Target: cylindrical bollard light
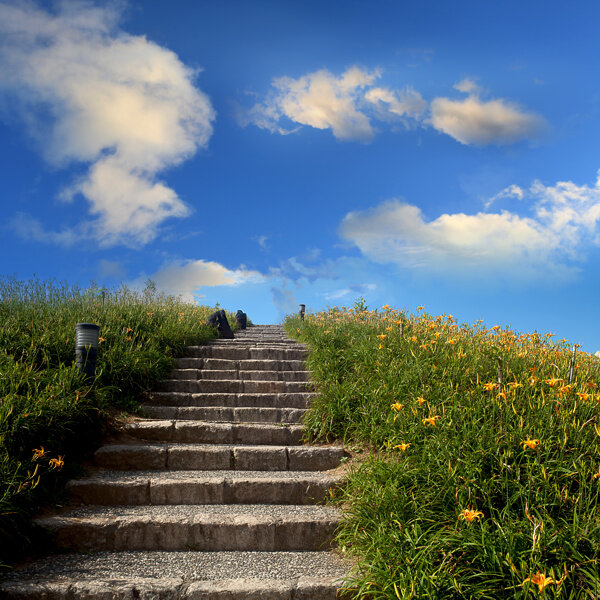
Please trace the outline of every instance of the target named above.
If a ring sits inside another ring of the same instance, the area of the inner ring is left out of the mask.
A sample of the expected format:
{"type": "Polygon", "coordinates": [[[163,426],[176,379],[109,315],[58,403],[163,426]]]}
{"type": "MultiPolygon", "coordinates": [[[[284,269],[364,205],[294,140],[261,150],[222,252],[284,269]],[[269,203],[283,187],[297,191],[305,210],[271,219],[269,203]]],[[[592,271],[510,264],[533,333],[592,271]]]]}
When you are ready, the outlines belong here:
{"type": "Polygon", "coordinates": [[[299,313],[301,319],[304,320],[305,312],[305,308],[306,308],[305,304],[301,304],[299,305],[300,309],[299,313]]]}
{"type": "Polygon", "coordinates": [[[94,378],[97,360],[97,352],[99,341],[99,326],[94,324],[86,323],[78,323],[76,326],[76,341],[75,345],[77,364],[79,371],[83,373],[89,378],[94,378]]]}

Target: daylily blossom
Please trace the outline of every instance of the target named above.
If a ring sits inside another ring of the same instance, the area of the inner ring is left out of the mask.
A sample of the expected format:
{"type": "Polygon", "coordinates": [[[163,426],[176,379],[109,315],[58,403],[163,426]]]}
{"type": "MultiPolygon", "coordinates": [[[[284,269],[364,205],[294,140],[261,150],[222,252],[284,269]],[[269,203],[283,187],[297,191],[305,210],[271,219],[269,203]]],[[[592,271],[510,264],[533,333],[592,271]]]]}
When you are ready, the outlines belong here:
{"type": "Polygon", "coordinates": [[[63,456],[59,455],[58,458],[54,458],[50,459],[49,464],[50,468],[52,469],[56,468],[60,471],[64,465],[64,463],[63,456]]]}
{"type": "Polygon", "coordinates": [[[375,336],[379,338],[382,340],[383,340],[388,336],[385,334],[381,334],[379,335],[375,336]]]}
{"type": "Polygon", "coordinates": [[[45,451],[44,446],[40,446],[40,448],[38,449],[34,449],[33,452],[33,460],[36,460],[45,456],[46,452],[45,451]]]}
{"type": "Polygon", "coordinates": [[[523,584],[530,582],[537,586],[540,593],[542,593],[546,587],[550,584],[554,584],[559,583],[550,577],[548,577],[543,573],[538,572],[534,575],[529,577],[523,581],[523,584]]]}
{"type": "Polygon", "coordinates": [[[486,391],[491,391],[495,390],[498,386],[498,384],[496,383],[490,382],[483,384],[483,389],[486,391]]]}
{"type": "Polygon", "coordinates": [[[562,380],[563,382],[562,378],[550,378],[543,381],[552,387],[554,387],[558,385],[562,380]]]}
{"type": "Polygon", "coordinates": [[[540,439],[529,439],[530,438],[527,439],[521,443],[525,449],[525,447],[526,447],[532,450],[535,450],[540,443],[540,439]]]}
{"type": "Polygon", "coordinates": [[[470,523],[475,519],[479,519],[484,516],[484,513],[480,511],[469,509],[463,509],[458,518],[468,521],[470,523]]]}
{"type": "Polygon", "coordinates": [[[412,445],[409,443],[400,443],[402,444],[398,444],[393,447],[395,449],[399,449],[404,452],[412,445]]]}
{"type": "Polygon", "coordinates": [[[397,402],[395,402],[395,403],[391,405],[391,409],[397,412],[403,409],[404,408],[404,404],[401,404],[397,402]]]}
{"type": "Polygon", "coordinates": [[[417,398],[417,400],[419,403],[421,405],[426,402],[426,399],[421,396],[417,398]]]}
{"type": "Polygon", "coordinates": [[[422,420],[423,424],[432,425],[432,426],[436,426],[436,420],[440,418],[440,416],[431,416],[433,417],[429,417],[422,420]]]}

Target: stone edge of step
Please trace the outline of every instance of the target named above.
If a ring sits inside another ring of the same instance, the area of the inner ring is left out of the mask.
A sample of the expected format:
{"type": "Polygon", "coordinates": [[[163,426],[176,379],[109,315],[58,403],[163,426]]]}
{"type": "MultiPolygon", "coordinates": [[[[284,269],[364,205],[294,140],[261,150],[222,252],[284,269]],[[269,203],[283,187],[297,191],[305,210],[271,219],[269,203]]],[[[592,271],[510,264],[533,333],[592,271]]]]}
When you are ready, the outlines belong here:
{"type": "Polygon", "coordinates": [[[49,580],[40,580],[33,582],[7,582],[0,585],[0,591],[4,593],[7,600],[38,600],[42,598],[49,600],[71,600],[75,594],[91,599],[96,598],[119,600],[138,598],[142,600],[311,600],[334,600],[340,597],[339,593],[342,588],[343,580],[339,578],[326,578],[302,577],[290,580],[245,578],[224,580],[219,582],[202,580],[187,582],[174,578],[167,578],[160,580],[149,580],[144,578],[125,580],[81,580],[73,582],[57,582],[49,580]]]}

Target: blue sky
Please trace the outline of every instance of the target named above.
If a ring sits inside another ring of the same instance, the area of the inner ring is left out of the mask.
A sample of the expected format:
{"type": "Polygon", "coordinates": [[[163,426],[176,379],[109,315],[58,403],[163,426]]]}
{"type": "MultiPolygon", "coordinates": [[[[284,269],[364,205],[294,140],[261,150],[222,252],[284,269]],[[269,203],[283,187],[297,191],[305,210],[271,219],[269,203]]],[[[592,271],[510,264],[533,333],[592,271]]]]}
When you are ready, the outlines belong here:
{"type": "Polygon", "coordinates": [[[255,323],[277,322],[304,302],[309,310],[354,303],[362,295],[371,308],[387,304],[411,310],[422,304],[431,314],[450,313],[465,323],[478,319],[523,331],[551,332],[594,352],[600,348],[600,319],[596,318],[600,249],[600,186],[598,182],[600,118],[598,2],[522,2],[262,1],[33,2],[0,0],[0,159],[2,198],[0,273],[26,279],[33,275],[86,284],[143,286],[149,277],[163,290],[191,300],[245,310],[255,323]]]}

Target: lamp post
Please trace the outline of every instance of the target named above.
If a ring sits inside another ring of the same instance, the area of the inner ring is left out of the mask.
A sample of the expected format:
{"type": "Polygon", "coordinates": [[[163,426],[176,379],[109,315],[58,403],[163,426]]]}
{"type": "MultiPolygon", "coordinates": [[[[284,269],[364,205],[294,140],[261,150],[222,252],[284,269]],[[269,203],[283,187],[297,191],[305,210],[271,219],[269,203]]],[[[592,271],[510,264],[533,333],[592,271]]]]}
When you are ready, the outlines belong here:
{"type": "Polygon", "coordinates": [[[78,323],[76,326],[76,340],[75,345],[77,364],[79,371],[85,374],[88,379],[94,378],[97,360],[97,352],[99,341],[99,326],[94,324],[86,323],[78,323]]]}
{"type": "Polygon", "coordinates": [[[304,320],[305,312],[305,304],[301,304],[299,305],[300,309],[299,313],[301,319],[304,320]]]}

